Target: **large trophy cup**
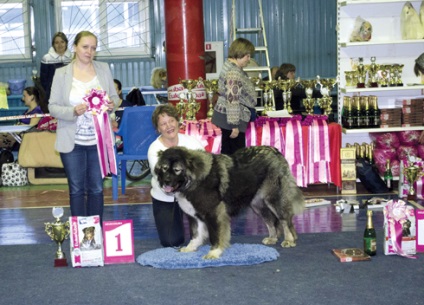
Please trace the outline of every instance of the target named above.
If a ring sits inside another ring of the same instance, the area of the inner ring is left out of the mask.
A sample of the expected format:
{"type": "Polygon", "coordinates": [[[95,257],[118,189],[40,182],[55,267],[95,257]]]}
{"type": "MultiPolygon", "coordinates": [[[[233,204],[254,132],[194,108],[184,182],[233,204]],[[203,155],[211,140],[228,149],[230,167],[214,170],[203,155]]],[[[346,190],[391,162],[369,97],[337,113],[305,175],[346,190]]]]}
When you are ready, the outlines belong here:
{"type": "Polygon", "coordinates": [[[304,101],[302,101],[306,111],[309,115],[313,113],[313,108],[315,101],[316,100],[312,97],[313,95],[313,91],[316,86],[316,80],[314,79],[310,79],[312,80],[301,80],[301,83],[304,88],[305,88],[305,93],[307,97],[302,100],[304,101]]]}
{"type": "Polygon", "coordinates": [[[192,91],[197,85],[200,80],[186,79],[182,80],[180,80],[180,85],[181,83],[186,90],[187,88],[186,99],[187,97],[186,114],[186,119],[191,121],[196,119],[196,115],[200,108],[200,104],[196,100],[196,93],[192,91]]]}
{"type": "Polygon", "coordinates": [[[54,267],[64,267],[68,265],[65,254],[62,250],[62,244],[65,239],[69,237],[70,229],[70,225],[68,220],[64,223],[59,220],[63,215],[63,207],[54,207],[52,211],[52,215],[57,219],[54,223],[45,223],[45,231],[49,237],[57,243],[58,249],[57,249],[54,263],[54,267]]]}
{"type": "Polygon", "coordinates": [[[209,104],[207,114],[207,118],[211,118],[213,114],[213,97],[216,92],[217,92],[218,88],[218,79],[213,79],[211,80],[203,80],[203,84],[204,83],[207,95],[209,104]]]}
{"type": "Polygon", "coordinates": [[[416,198],[416,192],[414,188],[414,184],[417,179],[423,175],[422,170],[420,167],[414,165],[410,165],[410,166],[404,168],[404,174],[409,185],[407,200],[415,200],[416,198]]]}

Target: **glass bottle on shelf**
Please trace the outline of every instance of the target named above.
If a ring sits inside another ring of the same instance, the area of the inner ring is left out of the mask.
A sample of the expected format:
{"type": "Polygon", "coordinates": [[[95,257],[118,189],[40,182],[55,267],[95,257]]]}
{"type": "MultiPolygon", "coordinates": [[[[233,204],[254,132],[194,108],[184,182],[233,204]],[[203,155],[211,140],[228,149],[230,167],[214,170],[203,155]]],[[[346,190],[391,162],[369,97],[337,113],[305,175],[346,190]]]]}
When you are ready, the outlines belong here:
{"type": "Polygon", "coordinates": [[[361,99],[361,104],[362,108],[361,115],[362,119],[361,120],[362,126],[363,128],[367,128],[371,127],[370,120],[370,113],[368,96],[362,96],[361,99]]]}
{"type": "Polygon", "coordinates": [[[387,187],[391,192],[393,188],[393,176],[391,168],[390,159],[387,159],[386,162],[386,169],[384,173],[384,181],[387,187]]]}
{"type": "Polygon", "coordinates": [[[367,224],[364,233],[364,252],[369,255],[372,256],[376,255],[377,246],[376,237],[376,233],[375,229],[373,225],[372,216],[373,213],[372,210],[368,210],[367,213],[367,224]]]}
{"type": "Polygon", "coordinates": [[[353,101],[353,128],[361,128],[362,126],[361,106],[360,103],[360,96],[354,96],[352,97],[353,101]]]}
{"type": "Polygon", "coordinates": [[[354,119],[353,116],[353,111],[351,98],[349,96],[345,96],[343,100],[343,108],[342,123],[343,127],[347,129],[351,129],[354,127],[353,124],[354,119]]]}
{"type": "Polygon", "coordinates": [[[378,107],[377,100],[377,96],[375,96],[371,95],[370,97],[369,95],[370,113],[370,125],[373,127],[379,127],[380,123],[380,111],[378,107]]]}

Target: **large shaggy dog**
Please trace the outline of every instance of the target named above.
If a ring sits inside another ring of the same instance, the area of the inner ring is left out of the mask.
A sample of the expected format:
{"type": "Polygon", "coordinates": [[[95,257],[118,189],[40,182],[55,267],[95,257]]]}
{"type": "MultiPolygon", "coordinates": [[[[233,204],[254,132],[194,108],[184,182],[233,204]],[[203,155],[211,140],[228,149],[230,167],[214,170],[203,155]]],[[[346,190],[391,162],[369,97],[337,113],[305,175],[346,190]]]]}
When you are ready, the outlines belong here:
{"type": "Polygon", "coordinates": [[[242,149],[230,156],[224,155],[216,155],[203,151],[195,151],[180,147],[171,148],[159,153],[159,159],[154,170],[160,185],[165,192],[174,194],[182,210],[189,216],[192,238],[188,245],[179,251],[186,252],[196,251],[209,237],[211,248],[208,254],[203,257],[209,259],[219,258],[225,249],[230,243],[231,232],[230,223],[230,217],[237,214],[242,208],[249,206],[262,217],[269,231],[269,236],[263,239],[264,244],[276,244],[280,236],[284,233],[285,238],[281,245],[285,247],[295,247],[297,236],[292,220],[294,214],[303,211],[304,205],[304,199],[292,176],[287,162],[280,152],[272,147],[260,146],[242,149]]]}

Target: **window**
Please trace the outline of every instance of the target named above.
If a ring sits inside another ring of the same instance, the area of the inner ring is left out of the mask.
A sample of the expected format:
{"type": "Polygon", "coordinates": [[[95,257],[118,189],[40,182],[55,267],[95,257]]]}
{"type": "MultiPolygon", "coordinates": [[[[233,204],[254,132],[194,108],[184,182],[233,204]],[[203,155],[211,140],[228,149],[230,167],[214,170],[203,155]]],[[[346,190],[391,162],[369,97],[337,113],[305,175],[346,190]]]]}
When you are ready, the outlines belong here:
{"type": "Polygon", "coordinates": [[[84,30],[92,31],[98,39],[97,57],[132,57],[151,56],[150,19],[150,13],[149,0],[56,0],[57,23],[57,28],[66,34],[70,42],[70,49],[77,33],[84,30]]]}
{"type": "Polygon", "coordinates": [[[0,0],[0,57],[2,62],[21,60],[31,60],[31,48],[30,25],[29,18],[30,14],[28,10],[29,7],[26,0],[0,0]]]}

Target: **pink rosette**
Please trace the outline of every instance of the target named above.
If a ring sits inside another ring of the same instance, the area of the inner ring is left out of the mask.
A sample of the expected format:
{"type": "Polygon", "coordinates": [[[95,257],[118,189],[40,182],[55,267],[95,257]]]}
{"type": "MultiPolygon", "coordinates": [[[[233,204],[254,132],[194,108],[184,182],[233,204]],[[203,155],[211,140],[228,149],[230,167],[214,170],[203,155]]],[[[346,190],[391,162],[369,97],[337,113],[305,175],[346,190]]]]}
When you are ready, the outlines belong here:
{"type": "Polygon", "coordinates": [[[416,258],[415,256],[409,255],[405,253],[402,249],[401,245],[402,239],[402,232],[403,224],[407,218],[407,212],[406,203],[402,200],[390,200],[387,205],[384,209],[384,214],[387,220],[393,248],[396,254],[409,258],[416,258]]]}
{"type": "Polygon", "coordinates": [[[108,173],[117,175],[117,170],[115,154],[113,135],[108,112],[108,107],[109,99],[105,91],[97,89],[91,89],[91,91],[83,98],[88,108],[87,110],[92,113],[92,117],[95,129],[99,159],[103,179],[108,173]]]}

